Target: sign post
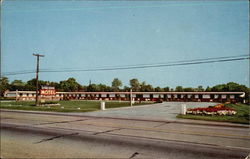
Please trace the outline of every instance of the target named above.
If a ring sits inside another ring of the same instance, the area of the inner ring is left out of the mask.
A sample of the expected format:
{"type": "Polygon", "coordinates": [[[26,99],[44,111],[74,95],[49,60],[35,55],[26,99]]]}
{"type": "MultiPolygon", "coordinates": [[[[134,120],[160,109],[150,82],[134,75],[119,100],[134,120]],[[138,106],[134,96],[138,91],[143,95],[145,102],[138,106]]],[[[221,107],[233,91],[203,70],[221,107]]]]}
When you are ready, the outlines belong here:
{"type": "Polygon", "coordinates": [[[105,101],[101,101],[101,105],[100,106],[101,110],[105,110],[105,101]]]}
{"type": "Polygon", "coordinates": [[[182,115],[186,115],[186,109],[187,111],[186,106],[186,104],[182,104],[181,107],[181,113],[182,115]]]}

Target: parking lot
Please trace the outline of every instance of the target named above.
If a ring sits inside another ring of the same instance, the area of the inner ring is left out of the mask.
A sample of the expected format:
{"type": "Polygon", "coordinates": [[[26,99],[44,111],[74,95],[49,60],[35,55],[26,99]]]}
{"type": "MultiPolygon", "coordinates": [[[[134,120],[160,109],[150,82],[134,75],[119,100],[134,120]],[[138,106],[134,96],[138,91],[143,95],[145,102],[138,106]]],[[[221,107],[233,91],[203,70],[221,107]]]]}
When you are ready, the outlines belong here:
{"type": "Polygon", "coordinates": [[[89,112],[83,114],[94,116],[110,117],[127,118],[143,119],[158,120],[177,120],[176,115],[180,113],[182,104],[186,104],[187,108],[201,107],[205,107],[213,105],[217,104],[216,103],[206,102],[165,102],[161,103],[147,105],[130,107],[118,108],[101,111],[89,112]]]}

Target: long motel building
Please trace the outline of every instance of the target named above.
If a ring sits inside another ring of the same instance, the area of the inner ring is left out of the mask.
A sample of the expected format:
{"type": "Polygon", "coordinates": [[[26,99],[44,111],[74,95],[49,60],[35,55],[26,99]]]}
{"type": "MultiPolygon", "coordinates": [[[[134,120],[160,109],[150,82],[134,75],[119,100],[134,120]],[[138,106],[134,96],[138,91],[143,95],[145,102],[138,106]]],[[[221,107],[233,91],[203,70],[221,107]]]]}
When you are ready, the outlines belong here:
{"type": "MultiPolygon", "coordinates": [[[[124,101],[132,99],[135,101],[155,101],[159,100],[164,101],[182,101],[213,102],[244,102],[245,92],[55,92],[55,95],[39,95],[39,99],[50,100],[124,100],[124,101]]],[[[31,101],[35,100],[36,96],[36,91],[16,91],[6,91],[4,95],[5,97],[10,99],[14,99],[18,101],[31,101]]]]}

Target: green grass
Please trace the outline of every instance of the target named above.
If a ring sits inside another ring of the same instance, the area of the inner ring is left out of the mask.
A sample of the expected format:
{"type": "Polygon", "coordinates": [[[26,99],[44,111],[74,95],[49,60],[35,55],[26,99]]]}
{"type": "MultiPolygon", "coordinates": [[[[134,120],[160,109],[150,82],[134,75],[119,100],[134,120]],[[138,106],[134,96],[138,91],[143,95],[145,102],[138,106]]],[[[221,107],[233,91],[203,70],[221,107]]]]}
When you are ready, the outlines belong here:
{"type": "Polygon", "coordinates": [[[185,115],[180,115],[182,114],[177,115],[177,118],[191,119],[200,120],[216,121],[227,122],[238,123],[245,124],[249,124],[249,115],[250,117],[249,110],[250,106],[245,104],[225,104],[225,107],[227,107],[235,109],[237,112],[237,114],[236,115],[228,116],[223,116],[215,115],[211,116],[207,115],[193,115],[189,114],[185,115]]]}
{"type": "MultiPolygon", "coordinates": [[[[6,109],[25,110],[42,111],[46,111],[65,112],[84,112],[100,110],[100,101],[59,101],[57,102],[61,105],[59,106],[35,106],[35,102],[33,101],[21,101],[15,102],[17,101],[13,101],[9,102],[1,102],[0,108],[2,109],[6,109]]],[[[127,107],[131,105],[130,104],[129,102],[109,101],[106,101],[105,103],[106,109],[113,108],[123,107],[127,107]]],[[[144,102],[140,103],[136,103],[134,104],[135,106],[138,105],[148,104],[149,102],[146,103],[144,102]]]]}

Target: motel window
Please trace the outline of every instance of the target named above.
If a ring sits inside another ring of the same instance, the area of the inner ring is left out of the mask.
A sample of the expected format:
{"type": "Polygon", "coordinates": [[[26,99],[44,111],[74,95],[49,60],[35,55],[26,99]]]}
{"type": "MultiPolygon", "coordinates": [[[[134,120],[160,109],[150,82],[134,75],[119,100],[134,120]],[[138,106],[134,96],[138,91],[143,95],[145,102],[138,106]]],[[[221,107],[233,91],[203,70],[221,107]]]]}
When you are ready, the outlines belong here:
{"type": "Polygon", "coordinates": [[[105,94],[101,94],[101,97],[107,97],[107,95],[105,94]]]}
{"type": "Polygon", "coordinates": [[[235,97],[235,95],[230,95],[230,99],[234,99],[235,97]]]}
{"type": "Polygon", "coordinates": [[[10,93],[6,95],[8,96],[6,97],[15,97],[16,95],[17,94],[10,93]]]}
{"type": "Polygon", "coordinates": [[[120,94],[120,98],[121,97],[125,98],[125,94],[120,94]]]}
{"type": "Polygon", "coordinates": [[[148,94],[143,94],[143,98],[150,98],[150,95],[148,94]]]}
{"type": "Polygon", "coordinates": [[[210,95],[203,95],[202,98],[207,99],[211,98],[210,97],[210,95]]]}
{"type": "Polygon", "coordinates": [[[222,95],[222,97],[221,95],[222,99],[226,99],[226,95],[222,95]]]}
{"type": "Polygon", "coordinates": [[[159,96],[159,94],[153,94],[153,98],[158,98],[159,96]]]}
{"type": "Polygon", "coordinates": [[[195,98],[199,98],[199,95],[195,95],[195,98]]]}
{"type": "Polygon", "coordinates": [[[170,96],[168,93],[167,98],[171,98],[171,94],[170,96]]]}

